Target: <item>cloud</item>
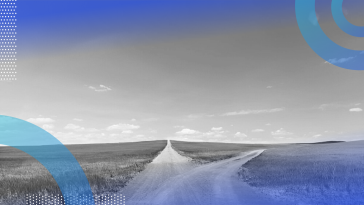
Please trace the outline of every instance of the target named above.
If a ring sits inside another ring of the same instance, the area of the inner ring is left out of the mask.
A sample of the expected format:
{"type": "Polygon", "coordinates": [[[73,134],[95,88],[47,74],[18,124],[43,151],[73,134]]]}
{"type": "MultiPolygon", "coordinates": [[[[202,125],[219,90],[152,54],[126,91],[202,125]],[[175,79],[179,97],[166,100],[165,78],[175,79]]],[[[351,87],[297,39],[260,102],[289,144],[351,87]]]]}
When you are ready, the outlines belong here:
{"type": "Polygon", "coordinates": [[[113,90],[112,89],[104,85],[100,85],[98,88],[91,86],[88,87],[88,88],[97,92],[105,92],[113,90]]]}
{"type": "Polygon", "coordinates": [[[348,111],[353,112],[361,112],[364,111],[360,108],[352,108],[348,111]]]}
{"type": "Polygon", "coordinates": [[[185,126],[181,126],[178,125],[174,126],[173,127],[173,128],[177,128],[180,129],[185,128],[185,126]]]}
{"type": "Polygon", "coordinates": [[[244,133],[238,132],[234,134],[236,135],[234,136],[242,137],[246,137],[248,136],[244,133]]]}
{"type": "Polygon", "coordinates": [[[319,17],[318,14],[313,12],[313,13],[310,14],[309,19],[311,23],[315,26],[319,25],[318,24],[319,17]]]}
{"type": "Polygon", "coordinates": [[[269,88],[273,88],[273,86],[267,86],[266,88],[271,89],[269,88]]]}
{"type": "Polygon", "coordinates": [[[83,131],[90,132],[97,132],[101,130],[94,128],[93,128],[87,128],[83,131]]]}
{"type": "Polygon", "coordinates": [[[346,15],[350,14],[349,13],[349,11],[345,8],[343,8],[343,13],[346,15]]]}
{"type": "Polygon", "coordinates": [[[201,133],[199,132],[198,131],[186,128],[184,129],[183,129],[180,131],[176,132],[177,135],[189,135],[197,134],[201,133]]]}
{"type": "Polygon", "coordinates": [[[137,120],[133,118],[133,119],[130,120],[133,122],[137,121],[137,120]]]}
{"type": "Polygon", "coordinates": [[[68,124],[63,128],[67,130],[81,131],[85,130],[85,128],[78,125],[72,124],[68,124]]]}
{"type": "Polygon", "coordinates": [[[84,120],[82,119],[75,118],[72,120],[80,122],[84,120]]]}
{"type": "Polygon", "coordinates": [[[290,135],[294,134],[287,131],[282,128],[281,128],[276,131],[271,132],[271,134],[276,136],[279,135],[290,135]]]}
{"type": "Polygon", "coordinates": [[[30,118],[26,120],[29,122],[35,124],[46,124],[55,122],[56,121],[50,118],[30,118]]]}
{"type": "Polygon", "coordinates": [[[264,129],[255,129],[250,132],[264,132],[264,129]]]}
{"type": "Polygon", "coordinates": [[[210,130],[215,131],[219,131],[223,129],[222,127],[212,127],[212,129],[210,130]]]}
{"type": "Polygon", "coordinates": [[[63,128],[67,130],[72,130],[78,132],[83,132],[81,131],[88,132],[96,132],[101,131],[95,128],[85,128],[81,126],[73,124],[69,123],[71,124],[68,124],[63,128]]]}
{"type": "Polygon", "coordinates": [[[131,130],[126,130],[122,131],[122,134],[132,134],[134,132],[131,130]]]}
{"type": "Polygon", "coordinates": [[[329,60],[324,63],[326,63],[335,64],[333,65],[343,63],[351,60],[355,58],[356,56],[355,57],[339,58],[340,59],[336,58],[330,59],[329,60]]]}
{"type": "Polygon", "coordinates": [[[228,112],[221,115],[223,116],[227,116],[242,115],[257,114],[270,113],[279,112],[284,110],[284,108],[273,108],[275,109],[271,109],[255,110],[243,110],[236,112],[228,112]]]}
{"type": "Polygon", "coordinates": [[[318,108],[322,110],[333,109],[346,108],[354,106],[357,106],[361,104],[362,103],[329,103],[325,104],[321,104],[318,108]]]}
{"type": "Polygon", "coordinates": [[[55,126],[52,124],[45,124],[41,127],[46,130],[50,130],[54,128],[55,126]]]}
{"type": "Polygon", "coordinates": [[[122,123],[116,125],[112,125],[106,128],[107,131],[120,130],[124,131],[129,130],[139,129],[140,127],[139,125],[125,124],[120,124],[122,123]]]}

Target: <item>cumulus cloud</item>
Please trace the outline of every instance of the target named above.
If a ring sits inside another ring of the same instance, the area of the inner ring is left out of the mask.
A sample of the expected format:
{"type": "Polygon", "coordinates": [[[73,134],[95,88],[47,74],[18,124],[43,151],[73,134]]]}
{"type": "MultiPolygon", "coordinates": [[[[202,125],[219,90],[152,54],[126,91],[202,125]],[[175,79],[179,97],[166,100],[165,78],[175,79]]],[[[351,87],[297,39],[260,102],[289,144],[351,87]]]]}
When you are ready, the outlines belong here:
{"type": "Polygon", "coordinates": [[[35,124],[47,124],[55,122],[56,121],[50,118],[30,118],[26,120],[29,122],[35,124]]]}
{"type": "Polygon", "coordinates": [[[84,120],[81,119],[75,118],[72,120],[80,122],[84,120]]]}
{"type": "Polygon", "coordinates": [[[266,88],[271,89],[269,88],[273,88],[273,86],[267,86],[266,88]]]}
{"type": "Polygon", "coordinates": [[[284,108],[273,108],[275,109],[270,109],[254,110],[243,110],[235,112],[228,112],[221,115],[223,116],[229,116],[240,115],[257,114],[270,113],[279,112],[284,110],[284,108]]]}
{"type": "Polygon", "coordinates": [[[117,130],[121,130],[123,131],[128,130],[132,130],[139,129],[140,127],[139,125],[125,124],[119,123],[121,124],[112,125],[106,128],[106,130],[110,131],[117,130]]]}
{"type": "Polygon", "coordinates": [[[55,126],[52,124],[43,124],[42,128],[46,130],[50,130],[54,128],[55,126]]]}
{"type": "Polygon", "coordinates": [[[248,136],[244,133],[238,132],[234,134],[236,135],[234,136],[242,137],[246,137],[248,136]]]}
{"type": "Polygon", "coordinates": [[[353,112],[362,112],[363,111],[362,108],[352,108],[348,111],[353,112]]]}
{"type": "Polygon", "coordinates": [[[72,124],[67,124],[64,128],[64,129],[68,130],[79,131],[77,132],[81,131],[84,131],[85,129],[85,128],[78,125],[72,124]]]}
{"type": "Polygon", "coordinates": [[[219,131],[223,129],[222,127],[212,127],[212,129],[210,130],[215,131],[219,131]]]}
{"type": "Polygon", "coordinates": [[[271,134],[276,136],[279,135],[291,135],[294,133],[291,133],[282,128],[281,128],[276,131],[271,132],[271,134]]]}
{"type": "Polygon", "coordinates": [[[255,129],[250,132],[264,132],[264,129],[255,129]]]}
{"type": "Polygon", "coordinates": [[[176,132],[177,135],[191,135],[201,133],[199,132],[198,131],[186,128],[184,129],[183,129],[180,131],[176,132]]]}
{"type": "Polygon", "coordinates": [[[99,87],[97,87],[89,86],[88,88],[97,92],[102,92],[111,91],[112,89],[104,85],[99,85],[99,87]]]}

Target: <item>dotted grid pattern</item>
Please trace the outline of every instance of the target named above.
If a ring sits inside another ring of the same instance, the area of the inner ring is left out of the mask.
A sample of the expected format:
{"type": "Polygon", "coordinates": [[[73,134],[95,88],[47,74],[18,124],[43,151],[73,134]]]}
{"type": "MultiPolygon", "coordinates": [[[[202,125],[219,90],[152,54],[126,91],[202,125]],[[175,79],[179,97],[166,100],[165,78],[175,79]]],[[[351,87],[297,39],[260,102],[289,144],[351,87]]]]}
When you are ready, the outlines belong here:
{"type": "Polygon", "coordinates": [[[16,32],[16,20],[17,22],[16,15],[16,0],[0,0],[0,81],[12,81],[16,80],[16,56],[15,58],[16,52],[16,36],[15,38],[16,32]]]}
{"type": "MultiPolygon", "coordinates": [[[[63,205],[65,204],[64,199],[62,195],[26,195],[26,204],[29,205],[63,205]]],[[[125,196],[121,195],[93,195],[94,199],[95,205],[125,205],[125,196]]],[[[82,205],[90,205],[90,198],[86,195],[80,195],[76,196],[65,196],[65,198],[73,204],[82,205]]]]}

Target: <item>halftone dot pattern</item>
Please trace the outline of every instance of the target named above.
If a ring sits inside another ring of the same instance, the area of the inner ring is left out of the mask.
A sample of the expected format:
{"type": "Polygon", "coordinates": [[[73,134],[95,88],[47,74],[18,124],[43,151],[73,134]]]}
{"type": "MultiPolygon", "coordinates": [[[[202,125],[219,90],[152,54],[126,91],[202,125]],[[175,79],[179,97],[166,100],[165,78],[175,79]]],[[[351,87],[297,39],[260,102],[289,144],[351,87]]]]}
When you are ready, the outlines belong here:
{"type": "MultiPolygon", "coordinates": [[[[67,196],[57,195],[38,195],[35,194],[31,195],[26,195],[26,204],[29,205],[65,205],[65,199],[71,203],[69,204],[86,205],[90,205],[91,203],[88,196],[84,195],[67,196]]],[[[125,196],[124,196],[120,194],[109,195],[111,194],[107,194],[103,195],[93,195],[94,199],[95,205],[126,205],[125,200],[125,196]]]]}
{"type": "Polygon", "coordinates": [[[16,39],[16,20],[17,22],[16,15],[16,0],[0,0],[0,81],[12,81],[16,80],[16,39]]]}

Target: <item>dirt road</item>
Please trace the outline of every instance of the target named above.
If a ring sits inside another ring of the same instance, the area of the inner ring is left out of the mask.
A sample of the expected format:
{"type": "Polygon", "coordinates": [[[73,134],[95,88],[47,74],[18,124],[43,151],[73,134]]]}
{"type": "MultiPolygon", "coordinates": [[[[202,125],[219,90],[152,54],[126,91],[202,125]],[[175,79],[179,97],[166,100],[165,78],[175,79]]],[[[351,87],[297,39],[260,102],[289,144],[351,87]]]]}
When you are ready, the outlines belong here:
{"type": "Polygon", "coordinates": [[[126,204],[129,205],[257,205],[282,204],[258,193],[238,178],[237,173],[240,166],[264,151],[259,150],[243,153],[239,156],[232,158],[200,166],[196,166],[189,161],[189,159],[178,154],[171,146],[169,141],[166,148],[148,165],[146,169],[133,179],[123,191],[123,195],[126,196],[126,204]]]}

